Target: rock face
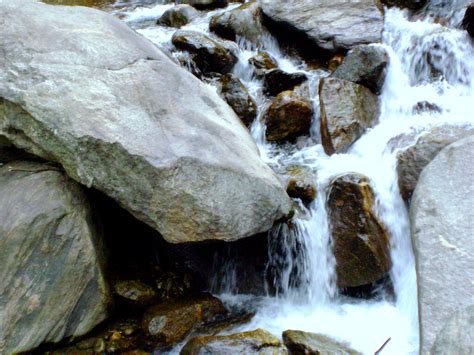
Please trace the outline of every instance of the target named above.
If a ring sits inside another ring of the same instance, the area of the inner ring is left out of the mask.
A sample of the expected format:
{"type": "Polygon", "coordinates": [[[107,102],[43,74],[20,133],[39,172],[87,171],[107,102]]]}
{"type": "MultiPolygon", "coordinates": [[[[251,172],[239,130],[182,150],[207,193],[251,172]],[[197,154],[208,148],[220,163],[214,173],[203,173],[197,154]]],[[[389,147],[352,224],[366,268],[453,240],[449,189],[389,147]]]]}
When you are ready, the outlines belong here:
{"type": "Polygon", "coordinates": [[[351,350],[347,345],[334,340],[326,336],[302,331],[292,330],[287,330],[282,333],[284,343],[289,351],[289,355],[310,354],[324,354],[357,355],[361,353],[351,350]]]}
{"type": "Polygon", "coordinates": [[[313,111],[311,103],[306,99],[296,94],[292,91],[284,91],[278,95],[268,108],[264,114],[263,119],[266,125],[266,139],[269,141],[293,141],[299,136],[308,134],[310,128],[313,115],[313,111]]]}
{"type": "Polygon", "coordinates": [[[202,336],[191,339],[184,347],[180,354],[185,355],[214,354],[248,354],[283,355],[288,354],[286,350],[278,339],[268,332],[262,329],[255,329],[257,330],[222,336],[202,336]]]}
{"type": "Polygon", "coordinates": [[[403,198],[407,200],[410,198],[417,184],[420,175],[425,166],[435,157],[442,148],[458,140],[474,134],[474,129],[455,126],[444,126],[440,127],[435,127],[425,134],[419,137],[414,144],[397,154],[397,169],[399,190],[403,198]]]}
{"type": "Polygon", "coordinates": [[[377,122],[380,110],[378,98],[366,88],[360,85],[345,80],[334,78],[325,78],[320,81],[320,89],[319,93],[321,117],[321,130],[322,142],[325,152],[329,154],[345,152],[358,138],[360,138],[367,128],[374,126],[377,122]]]}
{"type": "Polygon", "coordinates": [[[182,4],[174,7],[166,11],[160,18],[157,22],[158,25],[160,25],[172,27],[179,28],[187,24],[194,19],[199,16],[199,11],[198,11],[190,5],[182,4]]]}
{"type": "Polygon", "coordinates": [[[272,21],[309,38],[314,44],[323,49],[331,51],[346,51],[360,44],[367,44],[381,41],[381,36],[383,28],[383,15],[377,4],[377,0],[360,0],[356,2],[349,2],[345,0],[260,0],[262,11],[272,21]]]}
{"type": "Polygon", "coordinates": [[[333,77],[350,81],[364,86],[368,88],[375,94],[379,94],[381,91],[385,80],[388,62],[389,59],[386,50],[381,47],[363,45],[356,47],[349,52],[340,66],[335,71],[332,75],[333,77]]]}
{"type": "Polygon", "coordinates": [[[291,202],[273,172],[260,159],[257,148],[248,132],[228,105],[214,92],[193,76],[173,63],[158,49],[112,16],[93,9],[76,7],[56,7],[30,0],[0,2],[0,20],[2,27],[0,46],[5,54],[0,64],[0,133],[17,146],[48,160],[60,163],[73,179],[104,192],[139,219],[159,231],[167,241],[175,243],[213,239],[234,240],[268,230],[274,222],[290,212],[291,202]]]}
{"type": "Polygon", "coordinates": [[[195,299],[181,301],[167,302],[153,307],[146,311],[143,321],[143,327],[149,336],[153,336],[160,346],[169,346],[182,341],[191,330],[195,329],[203,322],[209,321],[218,315],[226,314],[226,311],[221,301],[216,298],[209,295],[205,295],[195,299]]]}
{"type": "Polygon", "coordinates": [[[383,225],[373,211],[374,205],[374,194],[367,178],[358,174],[349,174],[336,178],[331,184],[327,201],[333,241],[334,245],[333,250],[336,260],[337,284],[339,288],[354,287],[370,284],[383,278],[389,270],[391,266],[389,251],[389,236],[383,225]]]}
{"type": "Polygon", "coordinates": [[[234,52],[215,40],[201,33],[192,31],[185,31],[181,30],[174,33],[172,39],[172,43],[179,49],[184,50],[192,54],[194,61],[199,69],[204,73],[216,72],[224,74],[230,72],[238,60],[234,52]]]}
{"type": "Polygon", "coordinates": [[[464,27],[469,34],[469,35],[474,38],[474,4],[469,6],[466,10],[462,23],[463,29],[464,27]]]}
{"type": "Polygon", "coordinates": [[[247,90],[238,77],[232,74],[228,74],[220,77],[220,94],[224,99],[232,108],[244,124],[249,127],[257,116],[257,105],[247,90]]]}
{"type": "Polygon", "coordinates": [[[296,86],[299,85],[307,80],[306,74],[302,73],[288,73],[280,69],[276,68],[277,69],[272,69],[264,73],[264,82],[265,90],[270,96],[275,96],[284,91],[292,89],[296,86]]]}
{"type": "Polygon", "coordinates": [[[3,355],[31,350],[44,342],[58,342],[66,337],[83,335],[107,317],[107,309],[110,301],[109,292],[104,280],[99,237],[93,224],[89,204],[79,185],[54,168],[45,164],[16,161],[0,167],[0,351],[3,355]]]}
{"type": "Polygon", "coordinates": [[[410,210],[411,230],[417,269],[419,311],[421,334],[421,348],[420,352],[424,354],[430,352],[437,335],[453,314],[473,304],[474,285],[471,280],[474,273],[474,245],[472,238],[474,215],[473,203],[474,199],[474,171],[471,164],[474,158],[474,135],[456,142],[446,147],[426,166],[421,174],[413,196],[410,210]]]}

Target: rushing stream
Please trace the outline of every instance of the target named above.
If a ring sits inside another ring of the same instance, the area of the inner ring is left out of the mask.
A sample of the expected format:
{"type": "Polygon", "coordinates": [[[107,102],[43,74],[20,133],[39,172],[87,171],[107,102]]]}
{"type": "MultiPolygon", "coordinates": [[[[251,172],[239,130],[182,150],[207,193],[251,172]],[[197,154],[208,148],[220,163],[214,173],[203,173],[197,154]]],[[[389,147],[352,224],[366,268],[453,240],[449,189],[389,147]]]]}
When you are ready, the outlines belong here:
{"type": "MultiPolygon", "coordinates": [[[[417,19],[409,19],[408,13],[398,9],[386,9],[383,43],[391,59],[381,98],[382,107],[379,123],[356,142],[346,154],[326,155],[320,143],[317,87],[320,78],[330,74],[326,71],[312,69],[299,59],[287,57],[280,49],[275,39],[267,36],[259,49],[244,41],[239,42],[239,62],[233,70],[255,98],[261,114],[269,101],[262,93],[262,83],[253,76],[248,59],[260,49],[268,51],[278,62],[280,68],[289,72],[303,71],[309,78],[310,89],[315,110],[311,139],[302,144],[284,148],[265,141],[265,127],[257,117],[251,128],[251,132],[260,149],[262,157],[278,172],[292,166],[304,166],[316,172],[318,197],[308,208],[301,206],[291,230],[283,225],[272,231],[274,238],[270,238],[270,267],[279,268],[275,279],[277,296],[259,297],[235,294],[232,283],[236,280],[231,264],[224,265],[226,276],[217,282],[214,290],[220,290],[220,297],[229,304],[250,304],[258,310],[251,322],[242,326],[237,330],[248,330],[260,327],[268,330],[278,336],[286,329],[297,329],[326,334],[350,343],[352,347],[364,353],[373,354],[387,339],[391,338],[382,354],[403,354],[416,353],[418,345],[418,326],[416,278],[407,209],[399,193],[395,168],[396,152],[388,148],[389,140],[403,133],[421,134],[429,128],[448,123],[454,125],[474,125],[472,106],[474,99],[474,52],[473,45],[466,32],[457,28],[462,17],[461,8],[467,1],[433,1],[417,19]],[[338,294],[335,281],[335,260],[332,253],[326,206],[327,186],[335,176],[348,172],[358,172],[369,177],[376,196],[376,212],[389,231],[391,238],[392,280],[396,299],[382,297],[368,301],[351,299],[338,294]],[[417,113],[412,109],[419,102],[435,103],[439,109],[417,113]],[[444,19],[443,25],[437,23],[440,16],[444,19]],[[432,68],[439,74],[434,79],[432,68]]],[[[112,10],[143,35],[168,52],[171,47],[171,37],[175,29],[156,26],[156,18],[173,5],[137,6],[126,7],[119,1],[112,10]]],[[[211,16],[239,5],[233,4],[226,8],[205,13],[183,28],[209,34],[208,25],[211,16]]],[[[173,52],[176,57],[185,54],[173,52]]]]}

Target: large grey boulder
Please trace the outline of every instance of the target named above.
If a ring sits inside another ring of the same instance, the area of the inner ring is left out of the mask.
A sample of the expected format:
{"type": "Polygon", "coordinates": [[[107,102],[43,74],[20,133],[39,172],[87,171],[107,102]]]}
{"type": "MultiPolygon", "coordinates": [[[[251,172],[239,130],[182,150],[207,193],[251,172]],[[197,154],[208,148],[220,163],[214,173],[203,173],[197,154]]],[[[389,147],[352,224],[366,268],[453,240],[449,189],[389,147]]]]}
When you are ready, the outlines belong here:
{"type": "Polygon", "coordinates": [[[0,354],[10,354],[30,350],[45,342],[58,342],[66,337],[83,335],[106,318],[109,299],[109,292],[104,280],[100,240],[93,223],[89,204],[80,186],[62,173],[45,164],[28,162],[12,162],[0,167],[0,354]]]}
{"type": "Polygon", "coordinates": [[[0,133],[16,145],[45,159],[60,163],[72,178],[85,185],[96,188],[113,198],[136,217],[159,231],[167,241],[177,243],[212,239],[235,240],[268,230],[274,222],[288,214],[292,204],[272,170],[260,159],[258,150],[249,133],[229,106],[209,87],[175,64],[153,45],[111,15],[89,8],[51,6],[32,0],[0,1],[0,52],[0,133]]]}
{"type": "Polygon", "coordinates": [[[425,354],[430,352],[438,334],[454,313],[474,304],[474,284],[471,279],[474,274],[474,245],[473,241],[474,221],[474,171],[472,165],[474,158],[474,135],[451,144],[443,149],[425,168],[421,174],[412,198],[410,213],[412,240],[416,259],[421,340],[421,353],[425,354]]]}
{"type": "Polygon", "coordinates": [[[319,47],[331,51],[346,51],[360,44],[367,44],[381,41],[383,26],[383,14],[376,0],[360,0],[356,1],[338,0],[260,0],[261,7],[264,14],[276,23],[301,33],[319,47]]]}

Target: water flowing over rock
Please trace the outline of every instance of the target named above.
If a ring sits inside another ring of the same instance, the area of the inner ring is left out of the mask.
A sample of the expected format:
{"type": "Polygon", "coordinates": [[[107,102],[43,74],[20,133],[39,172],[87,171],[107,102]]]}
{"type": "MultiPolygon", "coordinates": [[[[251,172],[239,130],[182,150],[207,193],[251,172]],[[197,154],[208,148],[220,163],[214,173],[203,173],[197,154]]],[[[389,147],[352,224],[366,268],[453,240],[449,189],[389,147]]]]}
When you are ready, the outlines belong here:
{"type": "Polygon", "coordinates": [[[308,134],[311,124],[313,113],[311,102],[292,91],[284,91],[277,96],[263,115],[263,119],[266,125],[266,137],[268,141],[294,141],[297,137],[308,134]]]}
{"type": "Polygon", "coordinates": [[[415,10],[421,9],[422,7],[426,5],[427,1],[428,0],[382,0],[382,4],[389,6],[395,6],[408,9],[415,10]]]}
{"type": "Polygon", "coordinates": [[[375,94],[380,94],[385,80],[388,62],[388,54],[384,48],[374,46],[364,45],[362,46],[357,46],[349,52],[340,66],[335,71],[332,75],[333,77],[350,81],[364,86],[368,88],[375,94]]]}
{"type": "Polygon", "coordinates": [[[218,354],[244,354],[277,355],[286,355],[287,351],[278,339],[270,333],[262,329],[256,329],[256,330],[222,336],[202,336],[191,339],[180,352],[181,355],[218,354]]]}
{"type": "Polygon", "coordinates": [[[466,10],[462,23],[462,25],[466,30],[469,34],[470,36],[474,38],[474,4],[469,6],[466,10]]]}
{"type": "Polygon", "coordinates": [[[473,207],[474,195],[474,171],[471,164],[474,159],[474,135],[451,144],[443,149],[425,168],[421,174],[413,195],[410,213],[412,240],[416,259],[421,345],[420,353],[424,354],[431,351],[437,335],[453,314],[473,304],[474,285],[471,280],[474,273],[474,244],[472,239],[474,227],[474,211],[473,207]]]}
{"type": "Polygon", "coordinates": [[[362,0],[355,2],[343,0],[260,0],[261,7],[264,14],[274,22],[294,31],[296,36],[305,36],[320,48],[331,51],[346,51],[360,44],[367,44],[381,41],[383,25],[383,15],[375,0],[362,0]]]}
{"type": "Polygon", "coordinates": [[[174,7],[168,10],[161,16],[157,22],[158,25],[160,25],[179,28],[187,24],[194,19],[199,15],[199,11],[198,11],[190,5],[182,4],[174,7]]]}
{"type": "Polygon", "coordinates": [[[229,73],[237,62],[237,58],[234,52],[216,40],[198,32],[180,30],[175,33],[172,38],[172,42],[177,48],[188,52],[193,55],[193,59],[199,69],[204,73],[218,72],[222,74],[229,73]]]}
{"type": "Polygon", "coordinates": [[[220,94],[231,107],[244,124],[245,126],[249,127],[257,116],[257,105],[241,81],[234,74],[226,74],[220,78],[220,94]]]}
{"type": "Polygon", "coordinates": [[[358,174],[349,174],[336,178],[331,184],[327,201],[333,241],[333,250],[336,260],[337,283],[339,288],[354,287],[371,284],[383,278],[389,270],[391,265],[389,250],[389,237],[387,231],[374,212],[374,194],[367,178],[358,174]]]}
{"type": "Polygon", "coordinates": [[[0,44],[5,60],[0,61],[0,133],[17,146],[48,160],[60,163],[73,179],[104,192],[139,219],[159,231],[167,241],[177,243],[212,239],[235,240],[268,230],[274,222],[288,214],[292,204],[272,170],[260,160],[257,149],[248,132],[228,105],[211,89],[167,58],[161,51],[112,16],[93,9],[78,7],[56,7],[30,0],[0,2],[0,21],[2,25],[0,44]]]}
{"type": "Polygon", "coordinates": [[[380,110],[378,98],[368,89],[360,85],[345,80],[334,78],[325,78],[320,81],[320,89],[319,93],[321,116],[321,130],[322,142],[325,152],[329,154],[345,152],[366,130],[377,123],[380,110]]]}
{"type": "Polygon", "coordinates": [[[330,354],[353,355],[360,355],[360,353],[349,348],[346,344],[342,343],[323,335],[301,331],[295,330],[287,330],[283,332],[283,340],[291,355],[308,354],[330,354]]]}
{"type": "Polygon", "coordinates": [[[107,317],[107,309],[110,302],[109,292],[104,280],[102,251],[100,238],[93,223],[89,204],[80,186],[55,168],[45,164],[16,161],[0,167],[0,353],[9,354],[31,350],[44,342],[58,342],[66,337],[83,335],[107,317]]]}

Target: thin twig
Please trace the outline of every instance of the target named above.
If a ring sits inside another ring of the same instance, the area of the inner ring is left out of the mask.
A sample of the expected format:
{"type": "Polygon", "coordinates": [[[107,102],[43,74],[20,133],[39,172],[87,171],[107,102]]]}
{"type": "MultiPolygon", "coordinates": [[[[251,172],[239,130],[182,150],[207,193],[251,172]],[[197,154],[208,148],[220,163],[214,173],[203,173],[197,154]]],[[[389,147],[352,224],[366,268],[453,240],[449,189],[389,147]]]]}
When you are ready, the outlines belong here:
{"type": "Polygon", "coordinates": [[[374,355],[379,355],[380,353],[383,349],[388,343],[391,339],[392,338],[388,338],[379,349],[375,351],[374,355]]]}

